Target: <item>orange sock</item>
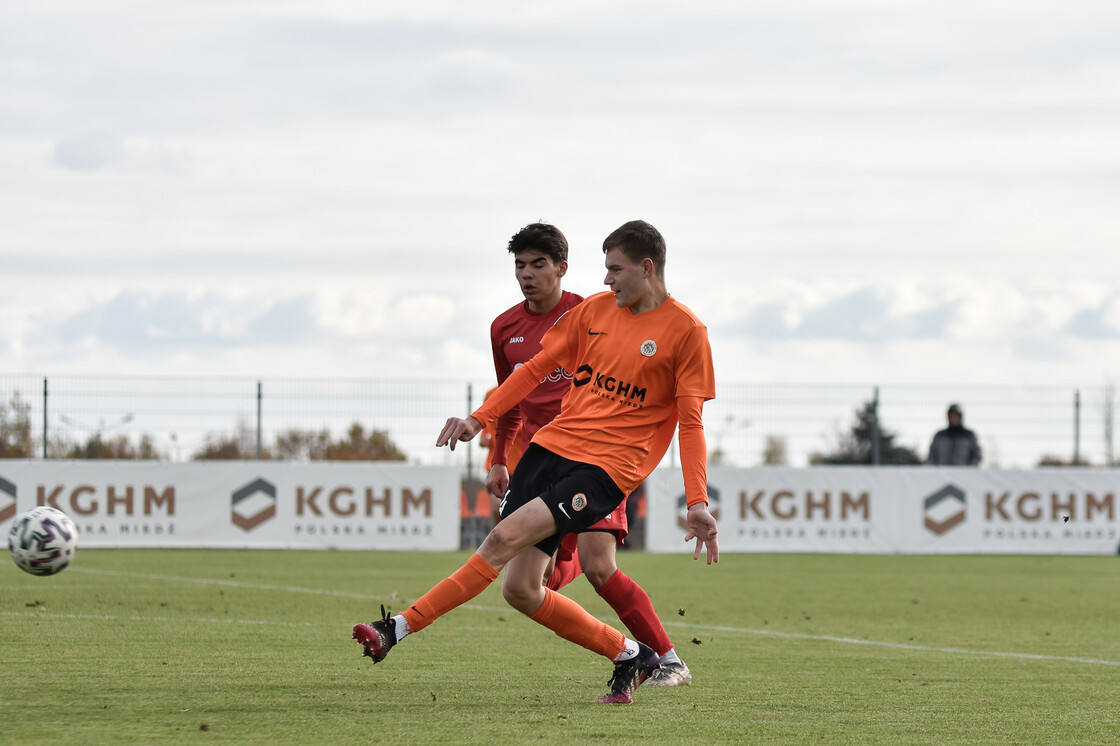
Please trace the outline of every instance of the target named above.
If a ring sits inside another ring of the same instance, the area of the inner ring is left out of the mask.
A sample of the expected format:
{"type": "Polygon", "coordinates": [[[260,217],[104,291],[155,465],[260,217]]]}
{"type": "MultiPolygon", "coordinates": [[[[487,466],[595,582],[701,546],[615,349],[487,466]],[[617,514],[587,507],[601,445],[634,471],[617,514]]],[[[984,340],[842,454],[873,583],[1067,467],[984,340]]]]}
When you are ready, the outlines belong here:
{"type": "Polygon", "coordinates": [[[468,560],[466,564],[439,583],[404,611],[403,615],[408,624],[409,632],[418,632],[449,611],[474,598],[499,577],[499,572],[477,554],[473,554],[468,560]]]}
{"type": "Polygon", "coordinates": [[[544,602],[530,618],[555,632],[559,636],[606,657],[613,661],[625,648],[625,636],[592,616],[576,602],[546,587],[544,602]]]}

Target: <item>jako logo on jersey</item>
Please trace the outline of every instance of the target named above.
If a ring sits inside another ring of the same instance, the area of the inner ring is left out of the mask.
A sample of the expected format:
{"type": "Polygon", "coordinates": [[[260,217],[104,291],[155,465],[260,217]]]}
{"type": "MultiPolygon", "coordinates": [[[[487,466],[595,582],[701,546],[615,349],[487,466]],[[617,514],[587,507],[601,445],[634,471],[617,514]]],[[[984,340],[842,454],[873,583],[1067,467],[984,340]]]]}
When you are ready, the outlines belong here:
{"type": "Polygon", "coordinates": [[[597,373],[590,366],[585,364],[579,367],[573,379],[573,387],[580,387],[593,382],[596,388],[615,394],[621,397],[639,400],[644,402],[648,388],[640,388],[635,384],[623,381],[603,373],[597,373]]]}
{"type": "Polygon", "coordinates": [[[643,356],[652,357],[657,351],[657,343],[653,340],[645,340],[640,347],[640,351],[643,356]]]}
{"type": "Polygon", "coordinates": [[[508,344],[519,343],[524,343],[524,336],[519,336],[517,337],[510,337],[508,344]]]}
{"type": "Polygon", "coordinates": [[[582,511],[587,505],[587,499],[584,493],[578,493],[573,496],[571,503],[573,510],[577,512],[582,511]]]}

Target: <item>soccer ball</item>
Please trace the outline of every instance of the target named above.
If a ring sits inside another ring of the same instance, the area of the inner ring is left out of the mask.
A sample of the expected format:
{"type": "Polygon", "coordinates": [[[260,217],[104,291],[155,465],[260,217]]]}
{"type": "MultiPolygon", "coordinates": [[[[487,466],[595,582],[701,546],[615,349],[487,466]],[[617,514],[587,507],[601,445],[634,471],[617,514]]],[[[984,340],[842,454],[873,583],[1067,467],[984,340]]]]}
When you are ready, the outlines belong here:
{"type": "Polygon", "coordinates": [[[78,532],[74,524],[66,514],[54,508],[41,506],[25,512],[15,518],[8,537],[9,550],[16,565],[30,574],[43,576],[56,574],[67,567],[75,555],[78,543],[78,532]]]}

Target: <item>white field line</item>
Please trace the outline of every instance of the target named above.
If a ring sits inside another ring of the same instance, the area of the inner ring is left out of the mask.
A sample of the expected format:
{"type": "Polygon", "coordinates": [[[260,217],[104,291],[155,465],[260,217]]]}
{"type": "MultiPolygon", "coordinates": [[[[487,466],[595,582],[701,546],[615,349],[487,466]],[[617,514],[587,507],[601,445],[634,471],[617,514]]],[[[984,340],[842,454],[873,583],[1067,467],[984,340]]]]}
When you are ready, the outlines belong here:
{"type": "Polygon", "coordinates": [[[325,595],[366,600],[371,600],[375,597],[369,595],[321,589],[250,583],[245,583],[233,580],[199,578],[154,574],[99,570],[87,568],[70,568],[68,572],[82,572],[92,574],[121,577],[128,577],[164,581],[264,590],[272,590],[289,592],[325,595]]]}
{"type": "Polygon", "coordinates": [[[26,585],[18,586],[0,586],[0,592],[10,593],[25,592],[36,594],[59,590],[67,590],[91,588],[101,587],[93,583],[85,584],[72,583],[66,584],[61,583],[47,582],[33,588],[26,585]]]}
{"type": "MultiPolygon", "coordinates": [[[[911,651],[1035,660],[1056,661],[1120,667],[1120,662],[1110,660],[1001,651],[972,650],[961,648],[926,646],[823,635],[815,635],[736,627],[704,625],[670,621],[662,623],[668,627],[684,628],[697,632],[722,632],[776,637],[790,639],[870,646],[911,651]]],[[[70,568],[69,572],[74,572],[164,581],[314,594],[366,600],[383,600],[378,596],[331,590],[249,583],[235,581],[152,574],[97,570],[86,568],[70,568]]],[[[53,615],[48,612],[1,612],[0,616],[56,616],[64,618],[119,619],[111,616],[53,615]]],[[[308,623],[286,623],[256,620],[200,619],[195,621],[222,623],[261,624],[282,624],[286,626],[319,626],[308,623]]],[[[491,607],[467,603],[463,607],[477,611],[519,613],[509,607],[491,607]]],[[[183,621],[182,618],[162,619],[151,617],[120,617],[136,621],[183,621]]],[[[602,619],[609,624],[616,620],[602,619]]]]}
{"type": "Polygon", "coordinates": [[[663,622],[666,626],[689,627],[694,629],[743,633],[779,637],[783,638],[830,642],[881,647],[916,651],[1040,660],[1060,661],[1110,666],[1120,666],[1120,661],[1011,652],[974,650],[957,648],[925,646],[822,635],[812,635],[800,633],[789,633],[766,630],[713,626],[691,625],[675,622],[663,622]]]}
{"type": "Polygon", "coordinates": [[[321,624],[306,622],[284,622],[269,620],[255,620],[233,619],[170,617],[101,615],[93,614],[64,614],[30,609],[25,612],[0,612],[1,617],[25,617],[84,620],[108,621],[155,622],[164,622],[181,623],[185,622],[245,625],[270,625],[294,627],[321,627],[321,624]]]}

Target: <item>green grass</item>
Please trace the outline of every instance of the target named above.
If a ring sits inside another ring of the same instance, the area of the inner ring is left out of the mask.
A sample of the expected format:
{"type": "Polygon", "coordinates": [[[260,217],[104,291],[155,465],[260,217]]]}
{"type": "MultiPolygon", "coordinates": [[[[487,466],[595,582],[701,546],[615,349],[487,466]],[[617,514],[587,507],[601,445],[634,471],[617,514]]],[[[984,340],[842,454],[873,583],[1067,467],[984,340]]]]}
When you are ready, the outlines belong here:
{"type": "MultiPolygon", "coordinates": [[[[557,637],[505,606],[497,585],[403,643],[374,668],[349,638],[352,623],[373,619],[380,602],[400,609],[464,562],[466,554],[161,550],[84,550],[73,567],[52,579],[27,576],[10,563],[0,565],[0,743],[236,743],[481,743],[870,743],[1115,743],[1120,726],[1114,695],[1120,686],[1116,557],[727,555],[713,568],[681,556],[620,553],[620,565],[647,589],[696,681],[689,688],[640,690],[633,706],[598,706],[611,670],[608,662],[557,637]]],[[[605,605],[582,579],[567,591],[593,613],[619,626],[605,605]]]]}

